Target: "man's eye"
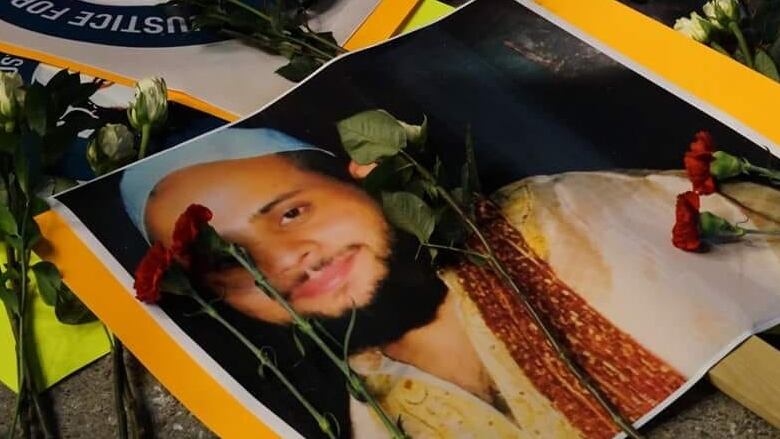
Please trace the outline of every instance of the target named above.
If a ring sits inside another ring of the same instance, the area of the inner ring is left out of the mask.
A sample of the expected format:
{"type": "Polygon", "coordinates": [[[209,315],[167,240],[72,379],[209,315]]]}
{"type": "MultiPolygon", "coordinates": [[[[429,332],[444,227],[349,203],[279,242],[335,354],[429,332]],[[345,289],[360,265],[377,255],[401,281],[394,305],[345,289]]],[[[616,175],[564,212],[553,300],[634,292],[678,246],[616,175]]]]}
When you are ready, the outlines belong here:
{"type": "Polygon", "coordinates": [[[281,216],[280,225],[285,225],[290,223],[303,214],[306,208],[303,206],[297,206],[299,207],[294,207],[285,211],[281,216]]]}

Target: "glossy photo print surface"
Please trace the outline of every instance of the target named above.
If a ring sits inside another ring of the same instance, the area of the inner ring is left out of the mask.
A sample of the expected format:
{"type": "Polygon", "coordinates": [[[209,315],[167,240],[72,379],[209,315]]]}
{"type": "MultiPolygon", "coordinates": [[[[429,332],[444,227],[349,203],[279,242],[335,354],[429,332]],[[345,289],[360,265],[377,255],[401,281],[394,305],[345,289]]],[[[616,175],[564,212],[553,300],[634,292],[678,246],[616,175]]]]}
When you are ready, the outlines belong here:
{"type": "Polygon", "coordinates": [[[640,426],[688,388],[742,339],[780,319],[780,240],[775,146],[759,145],[692,105],[690,96],[676,96],[554,24],[555,18],[532,4],[501,0],[480,0],[429,27],[338,60],[253,116],[161,153],[56,198],[55,209],[116,279],[116,288],[74,288],[176,396],[204,420],[228,397],[280,436],[376,438],[400,428],[412,437],[531,437],[612,438],[620,432],[607,412],[561,361],[533,316],[537,313],[620,415],[640,426]],[[137,268],[151,247],[183,277],[161,277],[168,291],[136,301],[133,274],[148,275],[156,265],[137,268]],[[169,256],[168,249],[181,249],[188,225],[207,220],[212,230],[205,255],[169,256]],[[210,379],[199,392],[181,378],[204,369],[210,379]],[[158,344],[161,333],[187,355],[144,348],[158,344]],[[348,363],[361,385],[357,388],[336,365],[348,363]]]}

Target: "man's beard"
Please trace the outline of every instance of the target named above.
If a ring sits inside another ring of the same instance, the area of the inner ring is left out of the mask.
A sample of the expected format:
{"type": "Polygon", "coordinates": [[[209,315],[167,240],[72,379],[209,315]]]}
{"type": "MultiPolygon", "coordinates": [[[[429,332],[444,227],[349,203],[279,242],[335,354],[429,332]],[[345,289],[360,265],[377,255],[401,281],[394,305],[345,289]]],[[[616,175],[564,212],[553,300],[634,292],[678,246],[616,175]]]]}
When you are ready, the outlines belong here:
{"type": "MultiPolygon", "coordinates": [[[[354,326],[349,338],[349,353],[355,353],[374,347],[381,347],[399,339],[410,330],[424,326],[434,320],[447,294],[447,288],[437,275],[425,251],[419,252],[417,238],[397,230],[393,233],[392,252],[385,262],[388,268],[388,273],[378,285],[370,303],[354,310],[355,317],[354,326]]],[[[352,317],[352,310],[347,310],[341,317],[331,317],[315,316],[329,334],[343,342],[352,317]]]]}

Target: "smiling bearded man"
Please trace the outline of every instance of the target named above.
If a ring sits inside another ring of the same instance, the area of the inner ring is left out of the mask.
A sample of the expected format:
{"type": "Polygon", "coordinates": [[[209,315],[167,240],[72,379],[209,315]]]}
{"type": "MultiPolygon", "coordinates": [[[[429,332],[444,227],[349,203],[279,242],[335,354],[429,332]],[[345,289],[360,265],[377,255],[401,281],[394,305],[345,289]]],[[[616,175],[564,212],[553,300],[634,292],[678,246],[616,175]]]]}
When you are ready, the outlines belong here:
{"type": "MultiPolygon", "coordinates": [[[[176,217],[194,202],[214,211],[213,227],[225,238],[245,247],[259,268],[299,313],[316,317],[337,337],[342,337],[354,307],[357,318],[352,340],[350,362],[392,418],[400,418],[406,431],[414,437],[610,437],[617,431],[609,417],[563,366],[517,300],[488,269],[464,261],[436,274],[427,262],[416,260],[416,242],[389,226],[379,206],[345,174],[346,166],[320,150],[290,152],[308,147],[275,131],[227,129],[128,169],[121,186],[128,213],[151,240],[168,244],[176,217]],[[263,144],[281,143],[292,147],[264,149],[263,144]]],[[[658,405],[685,381],[679,373],[601,315],[559,278],[546,258],[550,252],[532,219],[547,202],[557,205],[547,185],[527,184],[503,192],[503,214],[493,203],[481,202],[478,211],[482,228],[513,276],[557,330],[565,334],[578,359],[617,406],[634,420],[658,405]]],[[[237,310],[256,319],[282,326],[291,320],[282,307],[256,288],[248,272],[230,265],[201,274],[212,292],[237,310]]],[[[380,423],[363,403],[350,400],[350,416],[354,437],[375,438],[385,434],[380,423]]],[[[363,177],[371,170],[352,167],[353,175],[363,177]]]]}

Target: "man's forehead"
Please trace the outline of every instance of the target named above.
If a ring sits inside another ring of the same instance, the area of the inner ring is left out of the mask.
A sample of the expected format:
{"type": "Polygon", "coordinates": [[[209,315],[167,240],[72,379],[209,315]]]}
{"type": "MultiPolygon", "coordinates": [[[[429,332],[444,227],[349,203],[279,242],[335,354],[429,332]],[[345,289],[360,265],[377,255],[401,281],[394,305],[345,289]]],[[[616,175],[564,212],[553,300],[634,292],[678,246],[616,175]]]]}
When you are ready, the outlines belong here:
{"type": "Polygon", "coordinates": [[[192,190],[206,186],[210,188],[216,185],[226,190],[232,187],[245,185],[249,179],[256,184],[265,181],[270,184],[279,183],[288,179],[279,179],[280,174],[292,176],[296,168],[290,160],[276,155],[270,155],[244,159],[230,160],[206,163],[190,166],[176,171],[163,178],[154,188],[154,192],[158,193],[173,190],[192,190]]]}
{"type": "Polygon", "coordinates": [[[235,218],[254,217],[258,214],[267,214],[276,206],[302,193],[308,193],[312,190],[329,187],[326,177],[314,171],[306,171],[287,158],[272,155],[263,157],[204,164],[183,169],[163,179],[156,187],[147,204],[147,215],[178,212],[183,211],[189,205],[195,203],[204,205],[214,212],[215,220],[221,223],[231,217],[235,218]]]}

